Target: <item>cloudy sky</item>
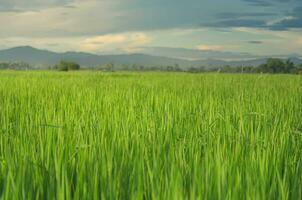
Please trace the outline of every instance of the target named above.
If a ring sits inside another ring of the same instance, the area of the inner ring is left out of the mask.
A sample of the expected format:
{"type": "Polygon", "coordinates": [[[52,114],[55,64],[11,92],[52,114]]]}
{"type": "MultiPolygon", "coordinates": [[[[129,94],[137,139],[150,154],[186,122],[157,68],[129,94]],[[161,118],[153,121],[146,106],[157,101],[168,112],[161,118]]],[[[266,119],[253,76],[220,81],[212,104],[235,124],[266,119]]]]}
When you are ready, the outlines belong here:
{"type": "Polygon", "coordinates": [[[259,55],[268,55],[291,54],[302,52],[302,0],[296,0],[42,0],[0,0],[0,21],[1,25],[0,38],[0,49],[23,45],[30,45],[35,47],[57,51],[83,51],[97,53],[136,53],[154,51],[158,49],[178,49],[225,52],[259,55]]]}

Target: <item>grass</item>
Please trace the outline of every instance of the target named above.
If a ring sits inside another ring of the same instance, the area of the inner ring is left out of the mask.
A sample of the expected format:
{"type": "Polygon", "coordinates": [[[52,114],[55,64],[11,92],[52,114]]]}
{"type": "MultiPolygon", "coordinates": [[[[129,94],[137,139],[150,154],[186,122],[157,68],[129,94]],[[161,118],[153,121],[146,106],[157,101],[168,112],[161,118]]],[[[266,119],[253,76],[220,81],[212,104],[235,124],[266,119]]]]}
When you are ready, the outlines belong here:
{"type": "Polygon", "coordinates": [[[288,75],[247,75],[215,74],[155,73],[48,72],[19,72],[1,71],[0,79],[0,199],[186,199],[302,199],[302,77],[288,75]]]}

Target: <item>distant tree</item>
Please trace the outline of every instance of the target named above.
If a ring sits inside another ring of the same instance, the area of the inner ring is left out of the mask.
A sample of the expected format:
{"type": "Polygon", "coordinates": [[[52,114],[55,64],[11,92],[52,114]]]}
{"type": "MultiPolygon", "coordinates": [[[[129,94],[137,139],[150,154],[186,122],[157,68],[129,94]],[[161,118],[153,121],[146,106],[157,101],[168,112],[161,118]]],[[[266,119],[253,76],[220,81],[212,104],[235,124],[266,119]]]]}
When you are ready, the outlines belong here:
{"type": "Polygon", "coordinates": [[[166,66],[165,72],[166,71],[174,71],[174,67],[172,66],[166,66]]]}
{"type": "Polygon", "coordinates": [[[265,64],[262,64],[258,66],[255,70],[255,72],[268,73],[289,73],[286,71],[291,68],[291,64],[288,60],[288,64],[284,63],[282,59],[274,58],[269,58],[265,64]]]}
{"type": "Polygon", "coordinates": [[[243,67],[242,65],[241,70],[240,72],[243,73],[251,73],[255,72],[255,67],[251,66],[247,66],[243,67]]]}
{"type": "Polygon", "coordinates": [[[80,65],[77,63],[73,62],[69,62],[68,65],[68,70],[80,70],[80,65]]]}
{"type": "Polygon", "coordinates": [[[62,61],[64,60],[60,61],[61,62],[54,67],[54,68],[60,71],[78,70],[80,69],[80,65],[74,62],[62,61]]]}
{"type": "Polygon", "coordinates": [[[59,65],[55,66],[55,70],[56,69],[59,71],[68,71],[68,67],[67,66],[62,64],[57,64],[59,65]]]}
{"type": "Polygon", "coordinates": [[[142,72],[143,71],[145,70],[145,67],[142,65],[140,65],[139,68],[142,72]]]}
{"type": "Polygon", "coordinates": [[[199,72],[198,68],[194,67],[190,67],[189,69],[188,67],[188,72],[193,73],[198,73],[199,72]]]}
{"type": "Polygon", "coordinates": [[[0,69],[5,69],[20,70],[27,70],[31,68],[34,68],[27,63],[21,62],[3,62],[5,63],[0,63],[0,69]]]}
{"type": "Polygon", "coordinates": [[[114,67],[114,63],[108,63],[106,66],[106,70],[110,71],[114,71],[115,65],[114,67]]]}
{"type": "Polygon", "coordinates": [[[289,59],[287,59],[285,63],[285,71],[283,72],[288,73],[293,73],[295,69],[295,66],[293,62],[289,59]]]}
{"type": "Polygon", "coordinates": [[[199,72],[206,72],[207,71],[206,67],[202,66],[201,66],[198,68],[199,72]]]}
{"type": "Polygon", "coordinates": [[[9,65],[7,64],[9,63],[0,63],[0,69],[7,69],[9,65]]]}
{"type": "Polygon", "coordinates": [[[286,66],[284,62],[280,59],[276,58],[269,58],[267,61],[267,67],[272,70],[273,73],[285,73],[286,71],[286,66]]]}
{"type": "Polygon", "coordinates": [[[125,64],[122,65],[122,70],[127,70],[125,71],[129,70],[129,66],[125,64]]]}
{"type": "Polygon", "coordinates": [[[273,73],[273,69],[268,66],[266,62],[265,64],[262,64],[257,67],[254,71],[257,73],[273,73]]]}
{"type": "Polygon", "coordinates": [[[221,72],[230,73],[234,71],[234,70],[230,65],[226,65],[221,68],[221,72]]]}
{"type": "Polygon", "coordinates": [[[301,75],[302,75],[302,64],[298,65],[297,65],[295,69],[295,73],[301,75]]]}
{"type": "Polygon", "coordinates": [[[180,64],[176,64],[175,63],[174,68],[173,70],[177,72],[181,72],[182,70],[180,66],[178,65],[180,64]]]}
{"type": "Polygon", "coordinates": [[[152,71],[159,71],[160,69],[160,67],[155,66],[151,66],[149,69],[152,71]]]}
{"type": "Polygon", "coordinates": [[[140,66],[136,64],[133,64],[132,66],[132,70],[138,71],[140,68],[140,66]]]}

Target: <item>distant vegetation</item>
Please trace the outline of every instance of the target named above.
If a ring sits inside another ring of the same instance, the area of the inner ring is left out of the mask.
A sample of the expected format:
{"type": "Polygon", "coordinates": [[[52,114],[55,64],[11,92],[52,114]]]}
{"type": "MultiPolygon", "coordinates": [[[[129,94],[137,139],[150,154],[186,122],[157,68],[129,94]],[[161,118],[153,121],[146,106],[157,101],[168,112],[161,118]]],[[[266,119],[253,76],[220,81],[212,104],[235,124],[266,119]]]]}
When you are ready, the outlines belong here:
{"type": "Polygon", "coordinates": [[[243,66],[237,67],[227,65],[220,67],[207,67],[203,66],[199,67],[191,67],[187,69],[184,69],[176,63],[174,66],[160,66],[146,67],[142,65],[128,65],[116,66],[112,63],[91,68],[89,68],[93,70],[108,71],[116,71],[120,70],[125,71],[157,71],[178,72],[182,72],[199,73],[210,72],[233,73],[259,73],[282,74],[302,74],[302,64],[296,66],[290,59],[284,60],[276,58],[269,58],[266,63],[262,64],[258,66],[243,66]]]}
{"type": "Polygon", "coordinates": [[[23,62],[5,62],[1,63],[0,61],[0,70],[9,69],[20,70],[29,69],[32,67],[28,64],[23,62]]]}
{"type": "Polygon", "coordinates": [[[60,63],[54,66],[54,69],[61,71],[65,71],[80,70],[80,65],[75,62],[65,61],[60,61],[60,63]]]}
{"type": "MultiPolygon", "coordinates": [[[[114,63],[110,63],[92,67],[85,67],[81,68],[80,64],[72,61],[66,61],[62,60],[56,65],[52,67],[42,67],[44,69],[48,69],[62,71],[71,71],[83,69],[90,70],[109,71],[113,72],[114,71],[156,71],[179,72],[201,73],[208,72],[233,73],[258,73],[281,74],[302,74],[302,64],[295,65],[290,59],[285,60],[277,58],[269,58],[266,63],[262,64],[258,66],[232,66],[228,65],[224,66],[212,67],[203,66],[197,67],[193,66],[188,68],[182,68],[179,64],[164,66],[146,66],[134,64],[132,65],[115,65],[114,63]]],[[[3,69],[23,70],[26,69],[41,69],[41,67],[34,66],[23,62],[11,62],[7,63],[0,63],[0,70],[3,69]]]]}
{"type": "Polygon", "coordinates": [[[227,65],[222,67],[213,68],[209,68],[201,67],[200,68],[192,67],[188,69],[188,72],[196,73],[209,72],[233,73],[259,73],[280,74],[302,74],[302,64],[298,65],[296,65],[288,59],[289,60],[283,61],[282,59],[274,58],[269,58],[266,63],[260,65],[255,67],[256,66],[245,66],[235,67],[227,65]]]}

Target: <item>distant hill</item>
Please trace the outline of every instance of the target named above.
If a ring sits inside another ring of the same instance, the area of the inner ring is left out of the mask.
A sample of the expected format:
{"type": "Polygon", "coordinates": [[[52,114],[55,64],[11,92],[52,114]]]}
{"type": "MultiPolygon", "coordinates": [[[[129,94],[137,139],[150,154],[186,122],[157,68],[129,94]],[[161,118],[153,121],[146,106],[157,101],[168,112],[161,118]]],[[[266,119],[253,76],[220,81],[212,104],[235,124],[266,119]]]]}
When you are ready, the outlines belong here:
{"type": "Polygon", "coordinates": [[[88,53],[80,52],[73,52],[57,53],[45,50],[38,49],[28,46],[23,46],[4,50],[0,50],[0,62],[13,62],[20,61],[28,63],[36,66],[43,65],[41,66],[50,65],[54,65],[61,60],[68,60],[77,62],[83,66],[92,67],[99,65],[111,63],[118,65],[124,65],[122,64],[130,65],[134,64],[148,66],[161,66],[173,65],[177,64],[187,66],[189,65],[188,61],[179,59],[162,57],[157,56],[153,56],[141,54],[114,55],[97,55],[88,53]]]}
{"type": "Polygon", "coordinates": [[[257,66],[266,62],[267,58],[261,58],[257,59],[254,59],[242,60],[228,61],[212,59],[200,60],[194,61],[190,61],[192,62],[194,66],[201,66],[201,65],[210,67],[230,65],[231,66],[257,66]]]}
{"type": "MultiPolygon", "coordinates": [[[[192,61],[183,59],[173,58],[168,57],[154,56],[143,54],[134,54],[112,55],[98,55],[89,53],[79,52],[71,52],[59,53],[53,52],[46,50],[42,50],[38,49],[28,46],[22,46],[4,50],[0,50],[0,62],[14,62],[18,61],[27,63],[35,66],[41,68],[54,65],[61,60],[73,61],[77,62],[83,66],[90,67],[112,63],[117,66],[126,65],[142,65],[146,67],[157,66],[173,66],[176,64],[183,68],[196,67],[204,66],[205,67],[218,67],[226,65],[237,66],[252,66],[262,64],[267,60],[265,58],[244,60],[228,61],[216,59],[212,59],[202,58],[200,60],[196,60],[192,61]]],[[[302,60],[297,57],[290,59],[297,64],[301,64],[302,60]]]]}

